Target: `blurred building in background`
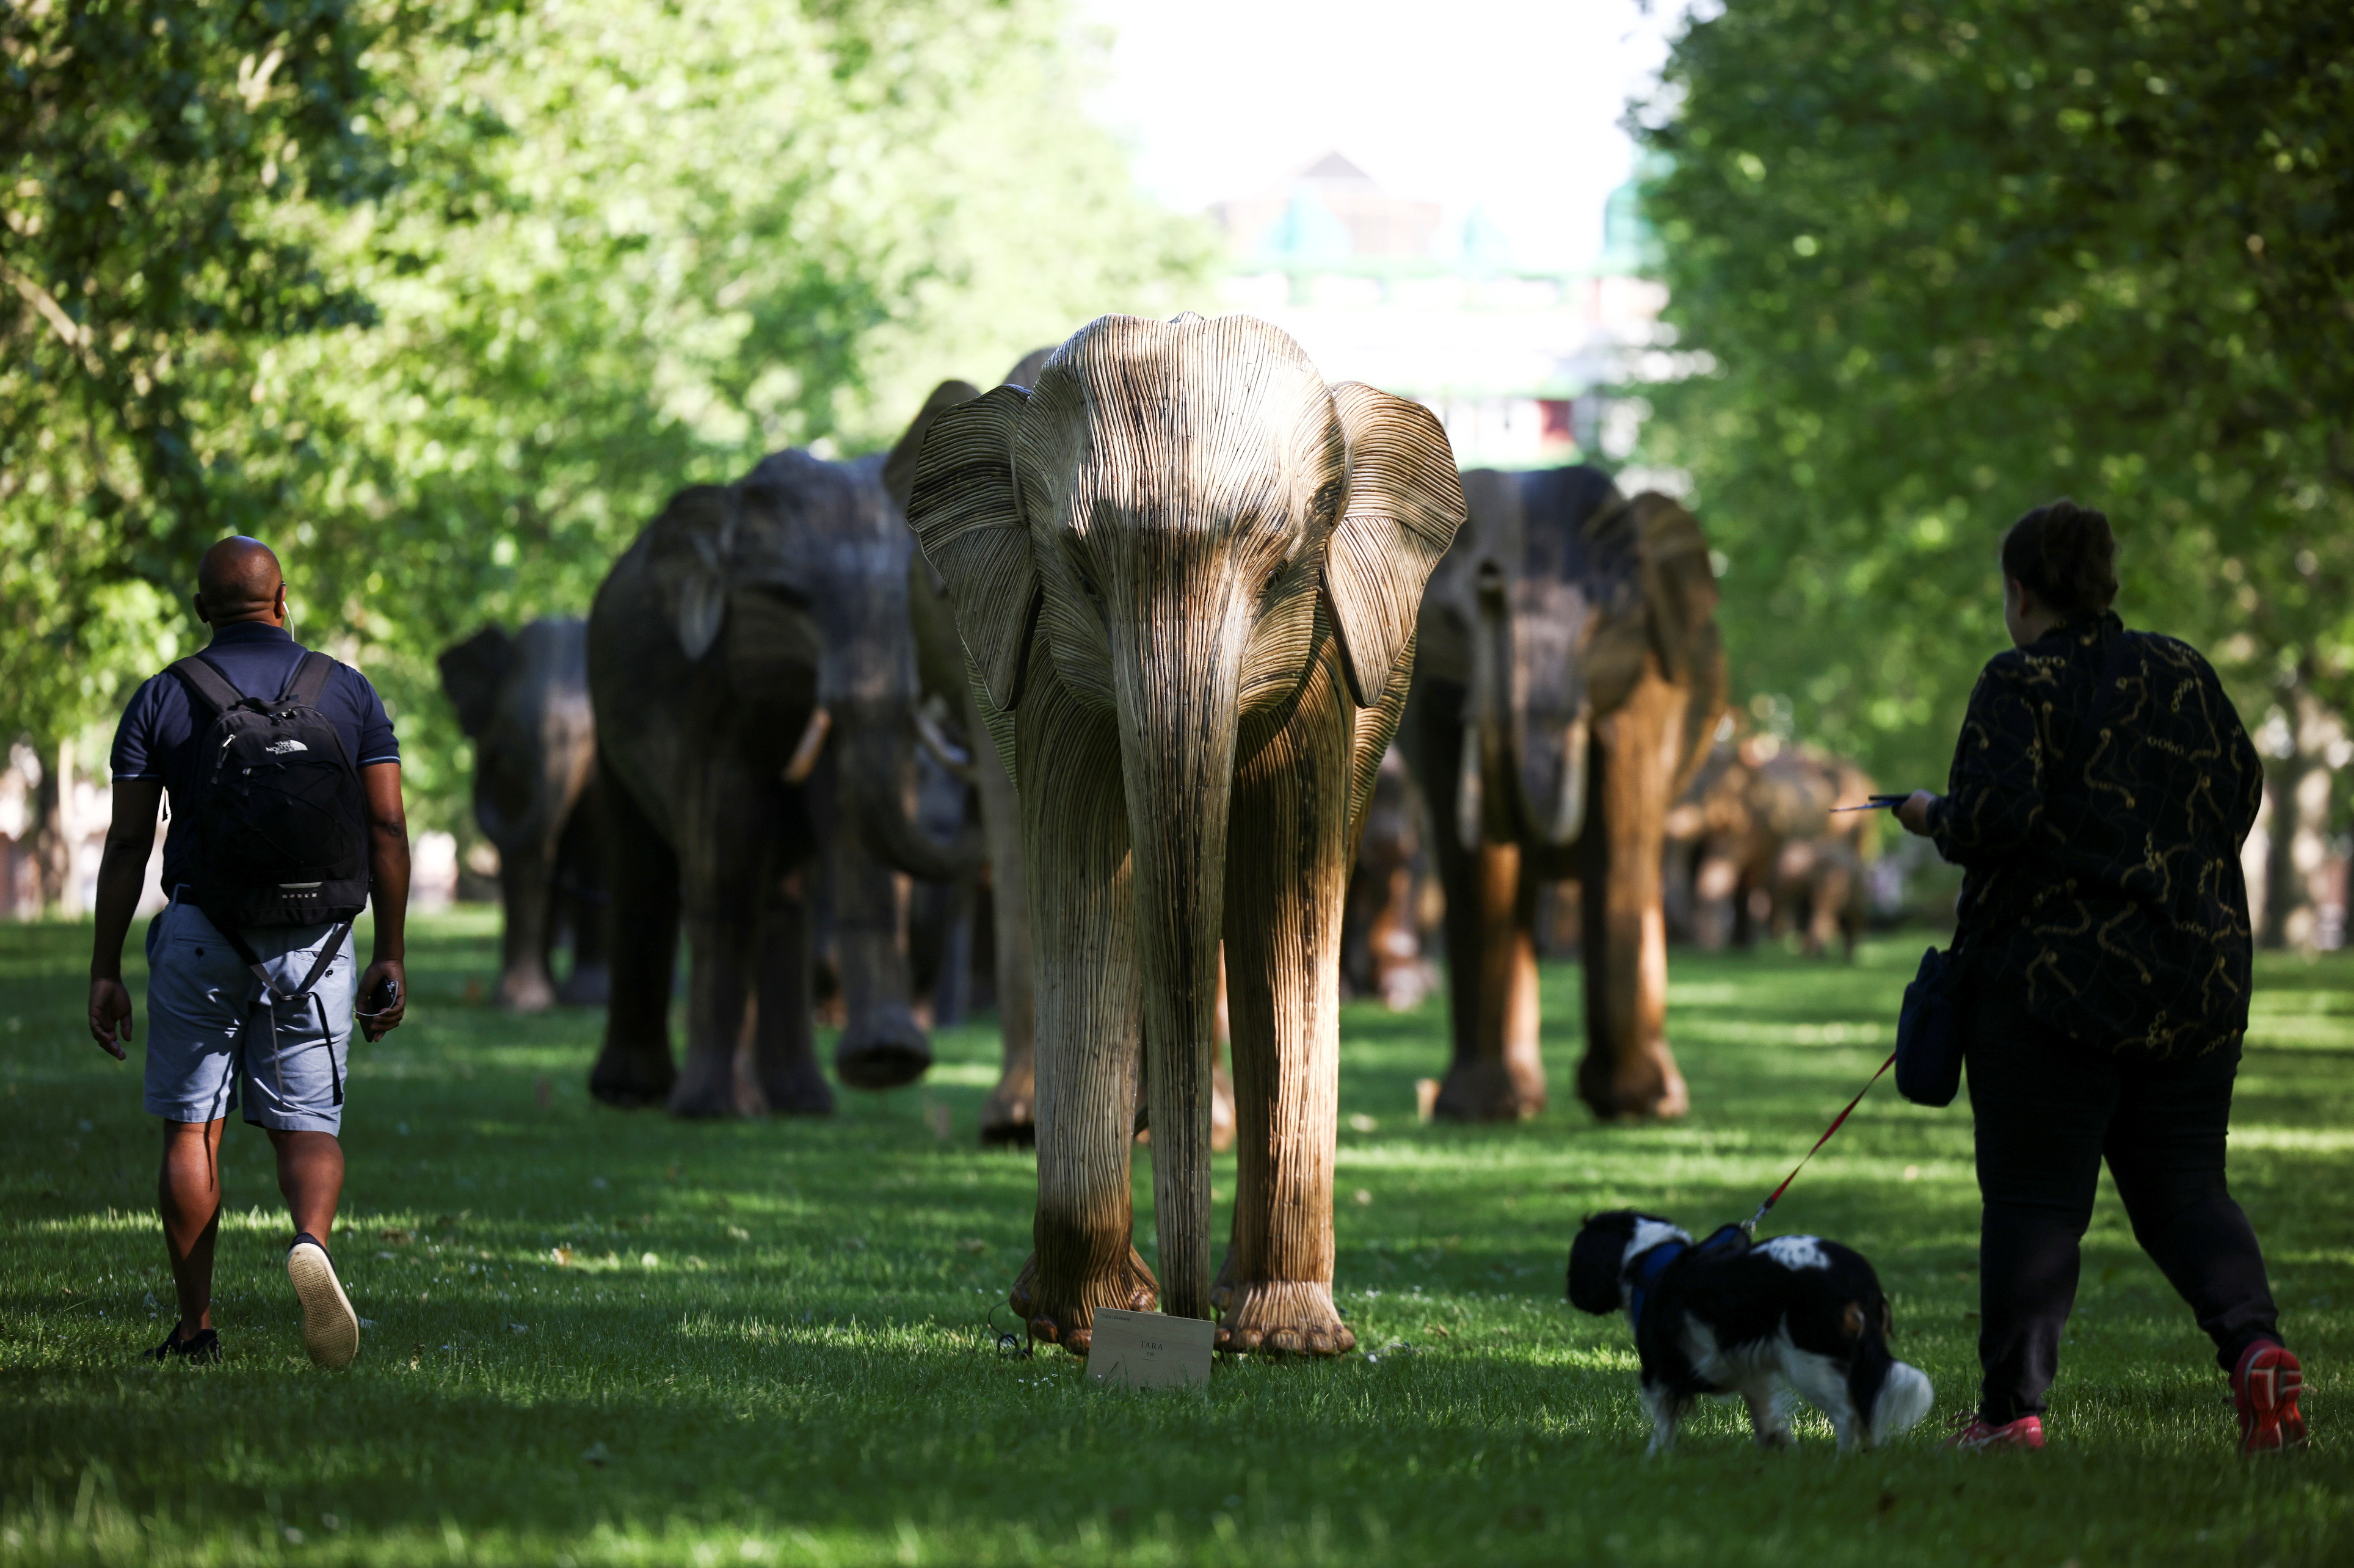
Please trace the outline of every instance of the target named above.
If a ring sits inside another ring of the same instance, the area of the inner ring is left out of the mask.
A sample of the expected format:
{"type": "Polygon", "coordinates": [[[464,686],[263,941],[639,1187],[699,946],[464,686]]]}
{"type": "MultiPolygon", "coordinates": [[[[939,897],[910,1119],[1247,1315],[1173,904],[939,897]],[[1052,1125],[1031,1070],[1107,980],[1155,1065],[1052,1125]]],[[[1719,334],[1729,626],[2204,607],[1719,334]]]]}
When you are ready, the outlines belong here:
{"type": "Polygon", "coordinates": [[[1509,237],[1477,207],[1452,222],[1441,203],[1388,193],[1342,154],[1331,151],[1261,194],[1215,203],[1213,215],[1230,240],[1233,270],[1223,288],[1226,304],[1272,321],[1297,337],[1329,380],[1357,379],[1423,402],[1439,415],[1462,464],[1526,468],[1628,454],[1643,411],[1638,402],[1606,390],[1691,370],[1659,316],[1667,298],[1663,287],[1642,276],[1651,245],[1632,181],[1610,198],[1602,252],[1579,270],[1532,270],[1513,265],[1509,237]]]}

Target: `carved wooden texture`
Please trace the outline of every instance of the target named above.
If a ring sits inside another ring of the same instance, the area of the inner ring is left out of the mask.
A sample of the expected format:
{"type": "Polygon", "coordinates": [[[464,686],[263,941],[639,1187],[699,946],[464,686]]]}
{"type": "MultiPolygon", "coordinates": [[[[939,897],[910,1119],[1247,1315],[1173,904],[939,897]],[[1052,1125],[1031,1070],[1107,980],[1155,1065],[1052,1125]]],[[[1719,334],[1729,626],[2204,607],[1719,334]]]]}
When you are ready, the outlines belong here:
{"type": "Polygon", "coordinates": [[[981,701],[1003,743],[1022,801],[1036,962],[1039,1175],[1038,1250],[1015,1298],[1047,1337],[1081,1343],[1094,1307],[1125,1304],[1149,1277],[1129,1254],[1127,1098],[1144,1052],[1161,1279],[1172,1312],[1210,1315],[1210,1054],[1222,938],[1230,982],[1243,1162],[1234,1249],[1215,1292],[1227,1302],[1230,1343],[1331,1351],[1349,1342],[1331,1303],[1331,1182],[1337,1086],[1337,952],[1345,858],[1400,705],[1420,582],[1460,520],[1460,495],[1441,431],[1426,411],[1360,387],[1326,388],[1290,341],[1262,323],[1235,317],[1161,323],[1108,317],[1080,333],[1039,372],[1034,393],[1004,387],[942,418],[923,450],[910,516],[949,586],[981,701]]]}

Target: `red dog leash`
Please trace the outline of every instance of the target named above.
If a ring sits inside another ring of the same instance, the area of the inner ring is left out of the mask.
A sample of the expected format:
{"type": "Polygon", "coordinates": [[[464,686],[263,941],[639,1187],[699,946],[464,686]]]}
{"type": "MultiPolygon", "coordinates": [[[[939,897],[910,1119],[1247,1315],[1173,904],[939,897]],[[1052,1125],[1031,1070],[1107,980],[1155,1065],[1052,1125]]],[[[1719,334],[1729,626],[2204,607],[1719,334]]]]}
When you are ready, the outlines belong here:
{"type": "Polygon", "coordinates": [[[1757,1226],[1784,1194],[1804,1167],[1847,1119],[1871,1088],[1895,1063],[1897,1055],[1893,1052],[1858,1094],[1834,1119],[1781,1184],[1766,1199],[1755,1215],[1741,1226],[1744,1233],[1753,1236],[1757,1226]]]}

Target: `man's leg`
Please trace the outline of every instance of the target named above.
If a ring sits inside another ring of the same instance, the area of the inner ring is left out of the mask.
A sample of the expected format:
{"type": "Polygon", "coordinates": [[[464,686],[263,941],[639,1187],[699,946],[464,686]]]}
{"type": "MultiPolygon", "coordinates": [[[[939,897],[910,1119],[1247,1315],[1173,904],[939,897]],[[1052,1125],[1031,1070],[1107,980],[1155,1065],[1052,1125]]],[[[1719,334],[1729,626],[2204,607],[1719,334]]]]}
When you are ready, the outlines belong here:
{"type": "Polygon", "coordinates": [[[2061,1333],[2073,1307],[2080,1263],[2079,1244],[2088,1225],[2097,1188],[2103,1134],[2115,1097],[2115,1069],[2009,1001],[1981,1002],[1973,1012],[1967,1060],[1975,1125],[1977,1170],[1984,1204],[1980,1251],[1982,1419],[1992,1427],[2041,1413],[2056,1371],[2061,1333]]]}
{"type": "Polygon", "coordinates": [[[360,1324],[326,1249],[345,1171],[339,1137],[347,1076],[346,1065],[356,965],[348,933],[332,961],[312,974],[328,929],[272,935],[285,948],[262,958],[281,994],[310,979],[311,990],[296,1001],[264,1003],[247,1031],[245,1094],[249,1119],[266,1130],[275,1151],[280,1188],[289,1206],[295,1231],[285,1266],[302,1308],[303,1344],[313,1363],[334,1370],[347,1366],[359,1350],[360,1324]]]}
{"type": "Polygon", "coordinates": [[[178,1321],[173,1339],[181,1341],[212,1327],[210,1314],[214,1258],[221,1199],[218,1173],[218,1150],[224,1121],[216,1119],[207,1122],[164,1121],[158,1189],[159,1208],[177,1299],[178,1321]]]}
{"type": "Polygon", "coordinates": [[[345,1173],[345,1160],[336,1135],[324,1131],[267,1129],[275,1152],[279,1187],[287,1202],[296,1234],[307,1234],[325,1246],[334,1219],[345,1173]]]}

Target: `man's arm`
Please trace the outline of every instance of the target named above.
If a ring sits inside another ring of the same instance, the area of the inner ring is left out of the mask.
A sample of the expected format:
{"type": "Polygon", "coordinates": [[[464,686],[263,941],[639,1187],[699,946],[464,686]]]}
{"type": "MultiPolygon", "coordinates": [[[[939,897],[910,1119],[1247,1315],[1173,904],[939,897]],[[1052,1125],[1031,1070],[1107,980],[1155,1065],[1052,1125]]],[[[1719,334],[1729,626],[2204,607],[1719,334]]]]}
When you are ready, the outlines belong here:
{"type": "Polygon", "coordinates": [[[122,948],[140,898],[145,870],[152,851],[164,785],[160,779],[137,779],[114,781],[111,789],[111,812],[96,886],[96,928],[90,973],[89,1022],[94,1040],[119,1061],[126,1055],[121,1043],[132,1037],[132,1003],[122,980],[122,948]]]}
{"type": "Polygon", "coordinates": [[[368,1015],[360,1021],[365,1038],[375,1042],[403,1021],[408,995],[405,968],[405,917],[410,874],[410,858],[398,762],[372,764],[361,769],[368,819],[372,903],[375,917],[371,963],[359,982],[355,1009],[368,1015]],[[389,1008],[376,1012],[376,991],[387,978],[398,985],[399,992],[389,1008]]]}

